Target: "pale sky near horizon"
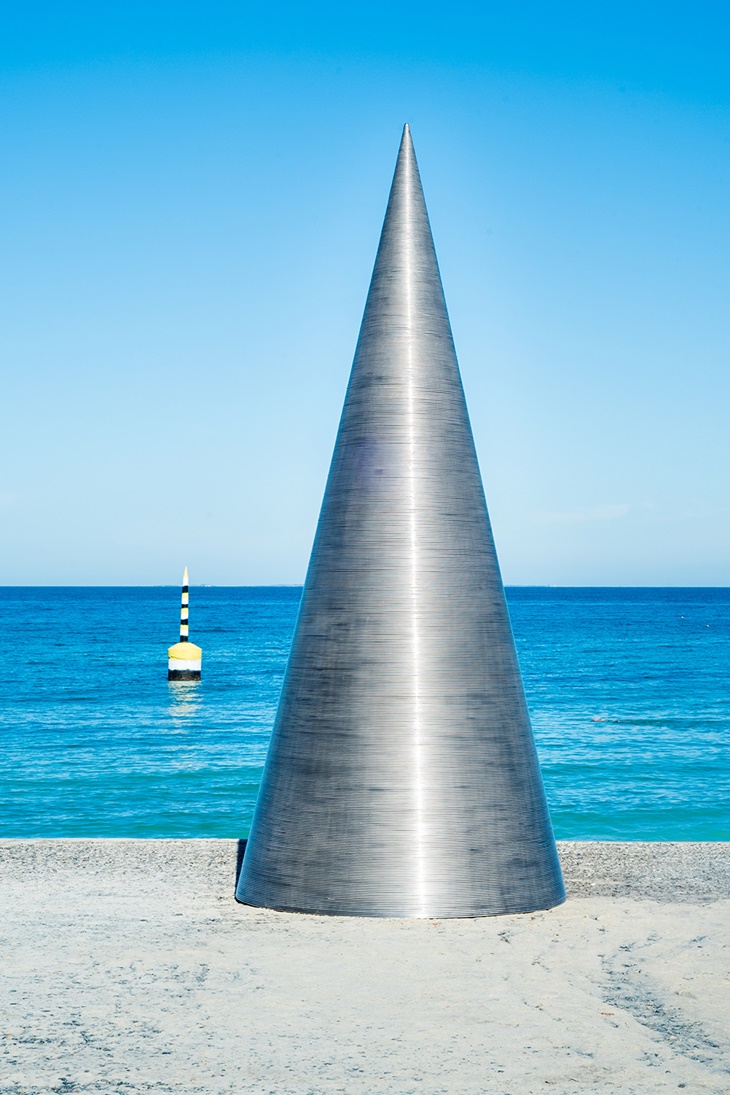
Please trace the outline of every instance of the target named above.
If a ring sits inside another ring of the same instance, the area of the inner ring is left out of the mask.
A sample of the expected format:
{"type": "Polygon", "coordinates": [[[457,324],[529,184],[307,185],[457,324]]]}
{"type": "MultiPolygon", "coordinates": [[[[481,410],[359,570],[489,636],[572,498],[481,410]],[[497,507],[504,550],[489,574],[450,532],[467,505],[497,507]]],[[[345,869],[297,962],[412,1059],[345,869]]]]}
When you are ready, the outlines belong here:
{"type": "Polygon", "coordinates": [[[730,400],[730,9],[721,4],[522,4],[373,4],[358,10],[335,4],[98,3],[30,4],[0,15],[2,429],[0,433],[0,584],[174,584],[187,563],[193,585],[295,584],[304,577],[403,123],[411,123],[504,578],[508,584],[603,585],[730,585],[730,462],[727,419],[730,400]]]}

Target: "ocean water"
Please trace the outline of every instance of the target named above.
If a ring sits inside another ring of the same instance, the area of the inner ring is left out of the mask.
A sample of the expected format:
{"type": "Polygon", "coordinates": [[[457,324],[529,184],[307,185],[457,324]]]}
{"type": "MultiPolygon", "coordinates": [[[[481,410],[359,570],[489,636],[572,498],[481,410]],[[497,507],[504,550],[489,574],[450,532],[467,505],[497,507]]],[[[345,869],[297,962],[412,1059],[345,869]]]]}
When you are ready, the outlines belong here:
{"type": "MultiPolygon", "coordinates": [[[[76,836],[187,837],[247,835],[298,607],[299,588],[191,588],[191,638],[204,649],[202,682],[167,683],[167,647],[177,639],[179,588],[0,588],[3,657],[0,684],[0,835],[7,837],[76,836]]],[[[511,588],[508,598],[556,836],[569,839],[669,840],[730,840],[730,589],[593,589],[511,588]]]]}

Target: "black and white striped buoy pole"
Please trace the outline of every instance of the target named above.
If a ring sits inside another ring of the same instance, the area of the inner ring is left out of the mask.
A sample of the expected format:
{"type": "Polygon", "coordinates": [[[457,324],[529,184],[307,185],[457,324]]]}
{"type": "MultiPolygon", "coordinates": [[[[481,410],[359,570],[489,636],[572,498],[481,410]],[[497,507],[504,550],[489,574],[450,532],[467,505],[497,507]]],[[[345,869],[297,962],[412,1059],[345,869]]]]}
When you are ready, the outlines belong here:
{"type": "Polygon", "coordinates": [[[184,570],[181,603],[180,630],[180,641],[168,649],[168,680],[199,680],[201,676],[202,648],[188,641],[189,633],[189,605],[188,574],[187,566],[184,570]]]}

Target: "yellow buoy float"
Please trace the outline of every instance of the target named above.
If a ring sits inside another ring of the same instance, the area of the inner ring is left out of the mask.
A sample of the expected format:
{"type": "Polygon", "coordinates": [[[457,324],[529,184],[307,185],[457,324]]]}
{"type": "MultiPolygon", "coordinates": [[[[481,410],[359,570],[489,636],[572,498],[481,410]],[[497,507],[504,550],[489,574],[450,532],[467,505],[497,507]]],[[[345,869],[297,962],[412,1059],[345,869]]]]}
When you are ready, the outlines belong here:
{"type": "Polygon", "coordinates": [[[188,641],[189,631],[189,604],[188,573],[187,566],[184,571],[181,601],[180,632],[180,641],[168,649],[168,680],[201,680],[202,648],[188,641]]]}

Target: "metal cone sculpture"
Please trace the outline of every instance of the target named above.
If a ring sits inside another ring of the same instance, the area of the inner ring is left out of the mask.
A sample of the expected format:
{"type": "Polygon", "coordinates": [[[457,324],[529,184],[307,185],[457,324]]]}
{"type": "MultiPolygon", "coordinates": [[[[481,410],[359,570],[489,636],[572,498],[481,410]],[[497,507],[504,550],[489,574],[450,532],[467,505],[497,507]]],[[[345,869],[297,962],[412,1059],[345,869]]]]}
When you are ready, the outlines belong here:
{"type": "Polygon", "coordinates": [[[277,716],[237,892],[239,901],[275,909],[377,917],[459,917],[532,911],[560,904],[565,896],[427,214],[408,126],[404,131],[277,716]]]}

